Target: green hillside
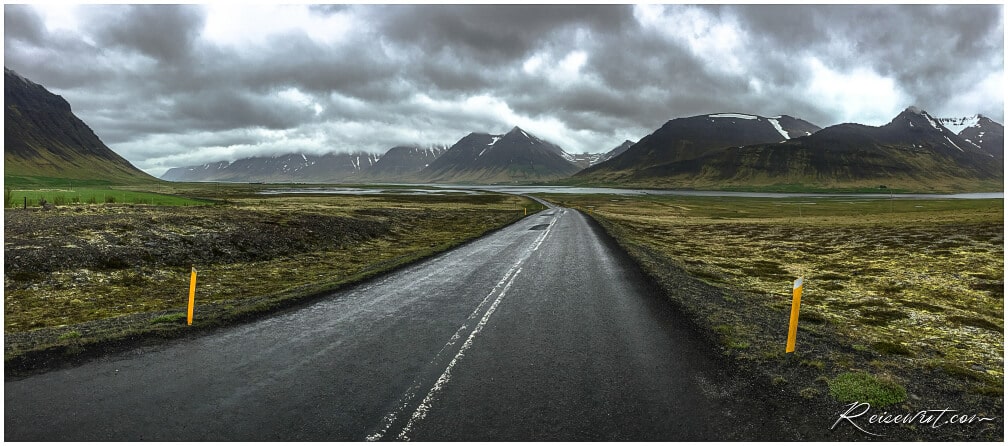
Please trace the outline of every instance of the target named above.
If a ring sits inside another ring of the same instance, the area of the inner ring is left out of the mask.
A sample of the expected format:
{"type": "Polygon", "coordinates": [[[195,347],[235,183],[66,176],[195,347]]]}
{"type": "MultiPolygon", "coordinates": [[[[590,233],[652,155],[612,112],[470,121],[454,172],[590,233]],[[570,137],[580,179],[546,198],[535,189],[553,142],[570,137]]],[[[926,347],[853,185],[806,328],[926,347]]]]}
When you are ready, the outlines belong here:
{"type": "Polygon", "coordinates": [[[74,184],[103,185],[152,182],[157,180],[138,169],[105,145],[86,124],[72,113],[70,105],[61,97],[50,92],[43,87],[5,68],[4,161],[4,178],[6,186],[48,186],[74,184]]]}

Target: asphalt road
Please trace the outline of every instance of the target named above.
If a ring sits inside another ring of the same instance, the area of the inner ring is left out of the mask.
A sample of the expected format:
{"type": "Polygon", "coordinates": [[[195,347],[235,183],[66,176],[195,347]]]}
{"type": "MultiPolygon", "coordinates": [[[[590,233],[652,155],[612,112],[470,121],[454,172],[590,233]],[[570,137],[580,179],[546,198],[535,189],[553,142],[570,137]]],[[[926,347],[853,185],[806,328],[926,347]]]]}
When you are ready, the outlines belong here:
{"type": "Polygon", "coordinates": [[[737,377],[595,224],[573,209],[551,208],[477,241],[373,281],[336,293],[314,304],[251,323],[164,345],[97,359],[89,363],[5,383],[4,438],[9,441],[28,440],[632,440],[773,439],[792,438],[786,417],[766,404],[773,399],[737,377]]]}

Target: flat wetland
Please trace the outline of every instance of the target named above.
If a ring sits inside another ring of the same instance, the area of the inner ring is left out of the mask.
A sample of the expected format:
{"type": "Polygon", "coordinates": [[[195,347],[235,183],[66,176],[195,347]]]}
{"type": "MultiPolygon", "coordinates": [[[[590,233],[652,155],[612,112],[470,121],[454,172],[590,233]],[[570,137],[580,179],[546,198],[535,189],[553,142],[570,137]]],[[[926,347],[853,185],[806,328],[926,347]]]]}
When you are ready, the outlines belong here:
{"type": "Polygon", "coordinates": [[[857,400],[918,410],[945,407],[997,416],[998,432],[990,438],[1001,438],[1004,374],[1004,200],[904,200],[841,198],[755,198],[536,194],[543,198],[590,213],[655,278],[672,298],[727,354],[767,371],[769,383],[787,388],[812,402],[830,394],[833,403],[857,400]],[[784,354],[793,279],[805,277],[796,354],[784,354]],[[855,373],[896,389],[897,396],[876,394],[845,394],[843,383],[855,373]]]}
{"type": "Polygon", "coordinates": [[[343,196],[299,195],[259,196],[239,186],[194,185],[176,190],[197,200],[212,200],[218,204],[206,206],[167,206],[71,203],[51,209],[7,209],[4,214],[5,247],[4,302],[6,360],[16,359],[16,369],[34,369],[32,355],[55,357],[78,354],[93,346],[152,336],[175,337],[186,333],[184,316],[191,267],[198,270],[195,327],[212,327],[275,310],[309,297],[351,284],[452,247],[520,219],[530,199],[494,193],[403,196],[392,194],[343,196]]]}

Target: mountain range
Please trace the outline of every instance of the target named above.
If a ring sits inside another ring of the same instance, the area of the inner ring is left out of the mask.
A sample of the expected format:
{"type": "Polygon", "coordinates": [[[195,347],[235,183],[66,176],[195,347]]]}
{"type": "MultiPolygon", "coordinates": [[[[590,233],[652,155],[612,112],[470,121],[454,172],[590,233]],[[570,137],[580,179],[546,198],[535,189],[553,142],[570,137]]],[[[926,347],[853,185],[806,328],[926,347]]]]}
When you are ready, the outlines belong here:
{"type": "Polygon", "coordinates": [[[243,158],[232,162],[224,161],[169,169],[160,178],[171,181],[273,182],[300,182],[323,183],[354,182],[416,182],[418,173],[447,149],[443,146],[394,146],[383,155],[365,152],[347,153],[333,153],[318,155],[301,153],[243,158]]]}
{"type": "Polygon", "coordinates": [[[515,128],[505,134],[471,133],[449,147],[409,145],[393,147],[381,155],[366,153],[311,155],[298,153],[266,157],[243,158],[232,162],[225,161],[170,169],[160,178],[173,181],[286,182],[313,182],[322,183],[345,182],[376,183],[382,182],[499,183],[542,181],[566,177],[583,168],[607,160],[629,147],[629,141],[606,153],[572,154],[519,128],[515,128]]]}
{"type": "Polygon", "coordinates": [[[72,180],[102,183],[133,183],[150,181],[154,179],[108,148],[86,124],[73,114],[70,104],[63,98],[5,67],[4,78],[5,108],[4,121],[4,165],[5,183],[30,183],[49,184],[66,180],[72,180]]]}
{"type": "MultiPolygon", "coordinates": [[[[715,189],[761,188],[766,189],[857,189],[883,187],[920,191],[978,191],[1003,190],[1004,126],[982,115],[959,118],[938,118],[911,106],[882,127],[848,123],[821,128],[809,122],[786,115],[767,117],[741,113],[718,113],[673,119],[637,142],[627,141],[605,153],[573,154],[516,126],[505,134],[471,133],[450,146],[396,145],[383,154],[366,153],[292,154],[254,157],[169,169],[162,178],[177,181],[293,182],[361,182],[508,183],[558,182],[562,184],[605,185],[641,187],[715,189]]],[[[5,67],[5,182],[46,184],[66,180],[121,184],[154,180],[107,147],[90,128],[73,114],[69,102],[5,67]]]]}
{"type": "Polygon", "coordinates": [[[791,117],[767,118],[753,115],[733,114],[704,115],[672,120],[616,158],[579,172],[567,181],[576,184],[611,184],[671,188],[806,188],[819,189],[891,187],[910,190],[950,191],[961,190],[1003,190],[1003,127],[987,118],[961,131],[964,136],[957,135],[923,110],[909,107],[885,125],[877,127],[847,123],[820,129],[805,121],[791,117]]]}

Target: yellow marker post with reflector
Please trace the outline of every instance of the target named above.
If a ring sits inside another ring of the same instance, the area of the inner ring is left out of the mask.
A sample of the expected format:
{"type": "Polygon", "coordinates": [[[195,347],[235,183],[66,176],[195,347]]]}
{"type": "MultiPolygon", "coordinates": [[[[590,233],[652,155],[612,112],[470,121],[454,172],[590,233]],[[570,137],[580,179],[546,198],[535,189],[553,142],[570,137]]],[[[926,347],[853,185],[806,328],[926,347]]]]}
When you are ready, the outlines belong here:
{"type": "Polygon", "coordinates": [[[197,272],[194,267],[192,267],[191,274],[189,292],[188,306],[187,317],[187,324],[191,326],[193,321],[194,307],[194,299],[196,286],[196,282],[197,272]]]}
{"type": "Polygon", "coordinates": [[[799,277],[793,284],[793,297],[790,318],[789,329],[786,347],[786,353],[790,353],[795,350],[795,346],[800,304],[803,287],[803,278],[799,277]]]}

